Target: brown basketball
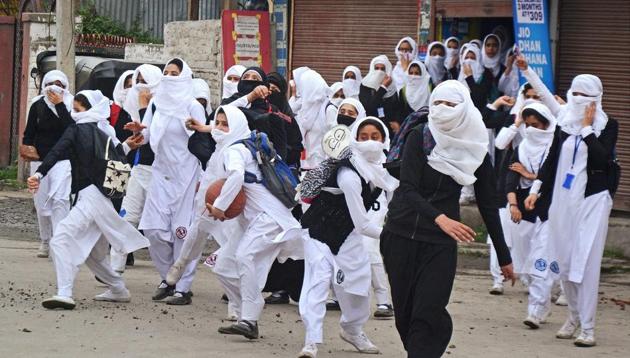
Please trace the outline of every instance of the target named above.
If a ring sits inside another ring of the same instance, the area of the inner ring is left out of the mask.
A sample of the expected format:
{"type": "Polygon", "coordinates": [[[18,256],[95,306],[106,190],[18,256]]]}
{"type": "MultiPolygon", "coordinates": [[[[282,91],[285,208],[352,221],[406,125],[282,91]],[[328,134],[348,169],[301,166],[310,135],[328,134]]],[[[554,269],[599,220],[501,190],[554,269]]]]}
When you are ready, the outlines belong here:
{"type": "MultiPolygon", "coordinates": [[[[236,217],[242,213],[244,209],[246,201],[245,191],[242,187],[240,191],[225,212],[226,219],[231,219],[236,217]]],[[[226,180],[224,179],[219,179],[211,184],[206,191],[205,200],[207,204],[213,205],[215,200],[219,195],[224,184],[226,180]]]]}

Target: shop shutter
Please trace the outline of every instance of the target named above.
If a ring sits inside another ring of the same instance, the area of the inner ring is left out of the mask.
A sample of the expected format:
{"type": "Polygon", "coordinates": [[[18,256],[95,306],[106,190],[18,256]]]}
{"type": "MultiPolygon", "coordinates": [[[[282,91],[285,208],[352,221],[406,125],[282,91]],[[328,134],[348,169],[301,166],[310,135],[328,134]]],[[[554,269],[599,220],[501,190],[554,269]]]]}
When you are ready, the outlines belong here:
{"type": "Polygon", "coordinates": [[[462,18],[485,17],[513,17],[512,6],[512,0],[435,0],[436,16],[446,18],[453,18],[457,17],[462,18]]]}
{"type": "Polygon", "coordinates": [[[585,73],[597,75],[602,81],[604,90],[603,101],[604,112],[619,122],[620,128],[617,145],[617,152],[622,168],[621,184],[615,199],[614,208],[630,212],[630,0],[609,0],[603,1],[581,0],[562,0],[559,9],[559,29],[558,60],[556,66],[556,76],[558,91],[564,98],[574,76],[585,73]]]}
{"type": "Polygon", "coordinates": [[[343,69],[348,65],[358,66],[365,77],[371,58],[381,54],[387,55],[395,66],[394,47],[402,37],[407,36],[417,39],[418,0],[367,1],[355,0],[296,0],[292,2],[293,21],[291,43],[291,69],[307,66],[319,72],[329,84],[341,80],[343,69]]]}

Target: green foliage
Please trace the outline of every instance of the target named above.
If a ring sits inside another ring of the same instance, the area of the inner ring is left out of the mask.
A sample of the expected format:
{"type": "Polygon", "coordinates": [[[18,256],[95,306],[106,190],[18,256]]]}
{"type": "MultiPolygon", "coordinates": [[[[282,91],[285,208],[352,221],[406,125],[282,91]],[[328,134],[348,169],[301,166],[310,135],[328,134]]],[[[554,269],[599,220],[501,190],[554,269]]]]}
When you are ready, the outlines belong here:
{"type": "Polygon", "coordinates": [[[487,229],[486,227],[482,225],[474,229],[476,233],[475,239],[474,241],[478,243],[486,243],[487,241],[487,236],[488,234],[487,229]]]}
{"type": "Polygon", "coordinates": [[[11,189],[22,189],[27,188],[25,184],[18,181],[17,178],[17,165],[12,165],[4,168],[0,168],[0,190],[11,189]]]}
{"type": "Polygon", "coordinates": [[[129,30],[125,29],[125,24],[105,16],[99,15],[94,4],[92,3],[87,3],[79,9],[78,14],[81,18],[80,32],[83,34],[100,34],[129,37],[140,43],[161,43],[162,41],[151,36],[150,32],[142,30],[139,17],[134,20],[129,30]]]}

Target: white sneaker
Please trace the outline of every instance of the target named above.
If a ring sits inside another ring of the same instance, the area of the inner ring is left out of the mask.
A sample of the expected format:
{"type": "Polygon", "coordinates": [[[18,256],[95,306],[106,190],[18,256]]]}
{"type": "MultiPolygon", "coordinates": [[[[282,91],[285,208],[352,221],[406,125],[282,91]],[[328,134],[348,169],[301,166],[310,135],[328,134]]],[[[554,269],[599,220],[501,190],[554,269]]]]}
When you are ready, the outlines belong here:
{"type": "Polygon", "coordinates": [[[596,345],[596,341],[594,335],[594,330],[590,329],[592,330],[582,330],[578,337],[574,340],[574,345],[580,347],[592,347],[596,345]]]}
{"type": "Polygon", "coordinates": [[[572,338],[579,327],[579,323],[574,322],[569,318],[568,318],[560,329],[561,330],[558,330],[556,334],[556,338],[561,339],[570,339],[572,338]]]}
{"type": "Polygon", "coordinates": [[[47,242],[42,241],[38,250],[37,255],[38,258],[48,258],[49,256],[49,252],[50,246],[49,248],[49,243],[47,242]]]}
{"type": "Polygon", "coordinates": [[[167,284],[173,286],[180,280],[183,275],[186,265],[182,263],[178,260],[172,265],[167,273],[166,280],[165,280],[167,284]]]}
{"type": "Polygon", "coordinates": [[[75,308],[76,304],[74,300],[70,297],[61,296],[55,295],[41,302],[43,307],[49,309],[54,309],[61,308],[67,310],[71,310],[75,308]]]}
{"type": "Polygon", "coordinates": [[[494,283],[492,287],[489,292],[492,295],[502,295],[504,291],[504,285],[501,283],[494,283]]]}
{"type": "Polygon", "coordinates": [[[564,294],[560,294],[557,299],[556,298],[555,304],[559,306],[567,306],[568,304],[568,302],[565,295],[564,294]]]}
{"type": "Polygon", "coordinates": [[[360,353],[372,354],[376,354],[380,353],[379,349],[371,342],[364,332],[362,332],[358,335],[352,335],[342,330],[340,333],[340,338],[354,346],[360,353]]]}
{"type": "Polygon", "coordinates": [[[115,292],[110,289],[107,290],[103,293],[95,296],[94,299],[95,301],[116,302],[130,302],[131,298],[129,291],[125,288],[119,292],[115,292]]]}
{"type": "Polygon", "coordinates": [[[317,345],[314,343],[307,343],[302,349],[299,354],[297,358],[316,358],[318,349],[317,350],[317,345]]]}
{"type": "Polygon", "coordinates": [[[237,310],[234,306],[233,304],[228,303],[228,307],[226,319],[227,321],[231,321],[234,322],[238,321],[239,315],[237,312],[237,310]]]}
{"type": "Polygon", "coordinates": [[[541,323],[539,318],[538,318],[533,315],[528,315],[528,316],[523,322],[524,324],[532,329],[537,329],[539,328],[541,323]]]}

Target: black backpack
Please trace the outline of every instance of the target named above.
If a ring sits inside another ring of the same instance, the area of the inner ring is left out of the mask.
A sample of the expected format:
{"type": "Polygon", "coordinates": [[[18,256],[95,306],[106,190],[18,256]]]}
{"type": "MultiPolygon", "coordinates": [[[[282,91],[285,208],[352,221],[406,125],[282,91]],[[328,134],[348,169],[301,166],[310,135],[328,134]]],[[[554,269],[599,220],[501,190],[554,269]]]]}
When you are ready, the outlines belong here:
{"type": "Polygon", "coordinates": [[[125,196],[131,170],[131,166],[128,164],[126,155],[121,151],[119,152],[114,145],[111,137],[99,129],[94,122],[89,124],[81,124],[81,126],[91,126],[94,146],[94,155],[95,161],[94,165],[97,170],[96,178],[92,178],[93,185],[96,185],[103,195],[111,199],[120,199],[125,196]]]}

